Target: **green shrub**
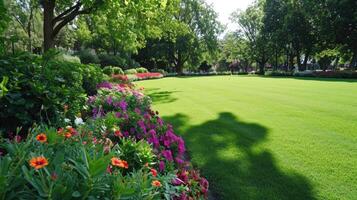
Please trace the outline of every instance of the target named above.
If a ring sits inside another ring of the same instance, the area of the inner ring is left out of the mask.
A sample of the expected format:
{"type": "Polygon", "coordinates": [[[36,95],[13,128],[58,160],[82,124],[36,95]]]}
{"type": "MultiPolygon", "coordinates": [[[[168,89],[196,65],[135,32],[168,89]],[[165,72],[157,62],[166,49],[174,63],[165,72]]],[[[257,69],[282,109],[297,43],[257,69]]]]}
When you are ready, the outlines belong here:
{"type": "Polygon", "coordinates": [[[113,74],[116,75],[124,75],[124,71],[119,67],[113,67],[113,74]]]}
{"type": "Polygon", "coordinates": [[[82,110],[87,94],[94,94],[96,91],[96,85],[103,81],[103,76],[99,67],[92,65],[85,65],[68,62],[60,62],[55,60],[44,62],[40,57],[28,54],[21,54],[23,55],[5,58],[0,58],[0,77],[9,77],[8,83],[5,86],[8,91],[3,97],[0,97],[0,127],[8,131],[12,131],[21,126],[25,128],[30,126],[34,123],[38,123],[42,122],[54,124],[62,124],[63,116],[72,119],[82,110]],[[64,105],[71,109],[65,112],[64,105]]]}
{"type": "Polygon", "coordinates": [[[127,64],[126,60],[118,56],[106,54],[99,54],[98,58],[99,58],[101,66],[127,66],[127,64]]]}
{"type": "Polygon", "coordinates": [[[81,63],[86,64],[99,64],[100,62],[98,56],[93,52],[91,51],[93,50],[88,49],[84,49],[80,51],[79,50],[78,55],[81,61],[81,63]]]}
{"type": "Polygon", "coordinates": [[[285,76],[283,77],[288,76],[292,76],[293,74],[293,72],[279,71],[266,71],[264,75],[267,76],[285,76]]]}
{"type": "Polygon", "coordinates": [[[54,57],[54,59],[61,62],[61,61],[64,62],[70,62],[80,64],[81,62],[80,58],[76,56],[69,55],[64,53],[60,53],[60,54],[54,57]]]}
{"type": "Polygon", "coordinates": [[[86,199],[162,199],[161,195],[166,194],[172,195],[177,193],[181,186],[174,186],[171,182],[176,176],[171,173],[160,175],[156,177],[151,174],[149,167],[145,167],[145,162],[155,158],[152,155],[150,146],[144,141],[136,142],[131,139],[126,139],[121,143],[112,144],[108,139],[104,141],[98,141],[85,130],[68,127],[58,131],[54,128],[41,127],[37,127],[32,130],[27,138],[19,142],[8,141],[1,143],[0,147],[6,151],[6,155],[0,156],[0,184],[7,187],[0,187],[0,199],[73,199],[77,198],[86,199]],[[113,164],[113,159],[115,159],[126,162],[128,167],[113,164]],[[159,180],[164,187],[153,187],[151,183],[155,180],[159,180]],[[123,160],[131,156],[130,160],[123,160]],[[136,164],[133,162],[137,162],[137,167],[132,167],[136,164]],[[36,161],[41,159],[42,163],[36,161]]]}
{"type": "Polygon", "coordinates": [[[97,65],[91,64],[87,64],[89,65],[76,65],[80,67],[81,67],[82,71],[83,81],[83,85],[82,83],[83,88],[86,92],[88,95],[92,95],[96,93],[96,87],[97,85],[105,80],[104,74],[102,73],[102,69],[97,65]]]}
{"type": "Polygon", "coordinates": [[[127,74],[135,74],[139,73],[135,70],[137,69],[127,69],[129,70],[125,70],[124,73],[127,74]]]}
{"type": "Polygon", "coordinates": [[[136,73],[148,73],[149,72],[146,68],[142,67],[134,69],[138,72],[136,73]]]}
{"type": "Polygon", "coordinates": [[[107,66],[103,68],[102,72],[107,75],[110,76],[114,74],[114,70],[113,70],[112,66],[107,66]]]}

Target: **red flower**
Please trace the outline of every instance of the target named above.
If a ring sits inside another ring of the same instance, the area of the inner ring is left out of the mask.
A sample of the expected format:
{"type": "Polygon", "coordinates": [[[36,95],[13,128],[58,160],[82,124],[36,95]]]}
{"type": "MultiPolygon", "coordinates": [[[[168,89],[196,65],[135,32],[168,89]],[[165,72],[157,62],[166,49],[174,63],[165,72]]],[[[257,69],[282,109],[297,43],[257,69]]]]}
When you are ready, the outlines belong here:
{"type": "Polygon", "coordinates": [[[115,136],[119,137],[123,137],[123,135],[120,130],[116,130],[114,133],[115,136]]]}
{"type": "Polygon", "coordinates": [[[156,170],[152,168],[150,170],[151,174],[155,177],[157,176],[157,170],[156,170]]]}
{"type": "Polygon", "coordinates": [[[43,133],[40,134],[36,136],[36,140],[40,142],[41,143],[43,143],[47,141],[47,136],[43,133]]]}

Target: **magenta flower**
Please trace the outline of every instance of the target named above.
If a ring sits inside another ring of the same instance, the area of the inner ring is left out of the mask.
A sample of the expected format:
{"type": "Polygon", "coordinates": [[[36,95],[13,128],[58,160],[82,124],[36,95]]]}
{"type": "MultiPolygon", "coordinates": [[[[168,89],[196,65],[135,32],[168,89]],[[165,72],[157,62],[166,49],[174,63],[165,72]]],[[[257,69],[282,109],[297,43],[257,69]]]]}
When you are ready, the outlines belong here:
{"type": "Polygon", "coordinates": [[[119,103],[119,107],[124,111],[128,110],[127,109],[128,104],[127,103],[125,100],[121,100],[119,103]]]}
{"type": "Polygon", "coordinates": [[[109,105],[112,105],[113,101],[112,96],[109,96],[106,101],[107,101],[108,106],[109,105]]]}
{"type": "Polygon", "coordinates": [[[166,158],[168,161],[172,162],[173,160],[172,152],[169,150],[165,150],[161,152],[162,156],[166,158]]]}
{"type": "Polygon", "coordinates": [[[165,165],[164,161],[160,161],[159,166],[159,171],[161,171],[161,172],[165,170],[165,165]]]}

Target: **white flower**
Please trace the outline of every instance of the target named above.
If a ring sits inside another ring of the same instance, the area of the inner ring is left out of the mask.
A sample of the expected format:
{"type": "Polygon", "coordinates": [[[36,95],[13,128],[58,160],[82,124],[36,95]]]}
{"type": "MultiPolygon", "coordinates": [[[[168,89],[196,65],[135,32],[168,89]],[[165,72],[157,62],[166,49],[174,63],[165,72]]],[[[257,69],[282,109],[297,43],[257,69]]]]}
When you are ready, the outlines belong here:
{"type": "Polygon", "coordinates": [[[83,119],[79,117],[76,117],[76,118],[74,122],[77,126],[82,125],[84,124],[83,119]]]}
{"type": "Polygon", "coordinates": [[[70,121],[70,119],[66,118],[64,119],[65,123],[69,123],[70,121]]]}

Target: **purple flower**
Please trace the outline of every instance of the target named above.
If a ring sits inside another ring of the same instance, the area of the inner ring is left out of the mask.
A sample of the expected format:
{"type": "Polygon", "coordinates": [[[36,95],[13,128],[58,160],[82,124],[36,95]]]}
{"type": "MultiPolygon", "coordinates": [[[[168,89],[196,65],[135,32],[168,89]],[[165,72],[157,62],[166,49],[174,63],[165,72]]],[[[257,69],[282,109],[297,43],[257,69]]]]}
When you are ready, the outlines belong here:
{"type": "Polygon", "coordinates": [[[110,83],[108,82],[103,82],[97,85],[97,89],[103,88],[112,89],[113,87],[114,86],[110,83]]]}
{"type": "Polygon", "coordinates": [[[109,96],[106,101],[108,105],[111,105],[113,102],[112,96],[109,96]]]}
{"type": "Polygon", "coordinates": [[[127,103],[125,100],[121,100],[119,103],[120,108],[124,111],[128,110],[127,109],[128,104],[127,103]]]}
{"type": "Polygon", "coordinates": [[[183,139],[180,137],[177,138],[178,146],[178,150],[179,154],[183,154],[185,151],[185,145],[183,139]]]}
{"type": "Polygon", "coordinates": [[[137,123],[144,133],[146,133],[146,128],[145,124],[143,120],[139,120],[137,123]]]}
{"type": "Polygon", "coordinates": [[[129,136],[129,132],[128,131],[124,131],[123,133],[124,137],[128,137],[129,136]]]}
{"type": "Polygon", "coordinates": [[[165,163],[162,161],[160,161],[159,166],[159,171],[161,171],[161,172],[165,170],[165,163]]]}
{"type": "Polygon", "coordinates": [[[173,161],[172,152],[169,150],[165,150],[161,152],[162,156],[166,158],[168,161],[172,162],[173,161]]]}
{"type": "Polygon", "coordinates": [[[141,112],[139,108],[135,108],[134,110],[137,114],[141,114],[141,112]]]}
{"type": "Polygon", "coordinates": [[[176,163],[180,165],[184,163],[184,161],[180,158],[176,157],[175,159],[176,163]]]}
{"type": "Polygon", "coordinates": [[[95,102],[96,98],[95,96],[90,96],[88,99],[88,104],[91,104],[95,102]]]}
{"type": "Polygon", "coordinates": [[[158,124],[161,126],[163,126],[163,121],[159,116],[157,119],[158,124]]]}
{"type": "Polygon", "coordinates": [[[115,115],[118,119],[119,118],[121,117],[121,113],[120,112],[116,112],[115,115]]]}
{"type": "Polygon", "coordinates": [[[148,143],[153,144],[155,148],[159,148],[159,141],[157,137],[155,136],[151,136],[153,137],[150,137],[147,139],[148,143]]]}
{"type": "Polygon", "coordinates": [[[156,131],[154,129],[151,129],[151,131],[150,129],[148,133],[153,137],[156,136],[156,131]]]}

